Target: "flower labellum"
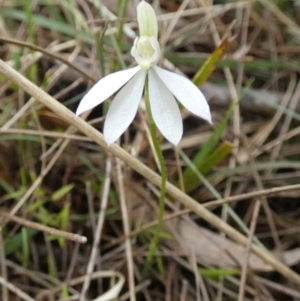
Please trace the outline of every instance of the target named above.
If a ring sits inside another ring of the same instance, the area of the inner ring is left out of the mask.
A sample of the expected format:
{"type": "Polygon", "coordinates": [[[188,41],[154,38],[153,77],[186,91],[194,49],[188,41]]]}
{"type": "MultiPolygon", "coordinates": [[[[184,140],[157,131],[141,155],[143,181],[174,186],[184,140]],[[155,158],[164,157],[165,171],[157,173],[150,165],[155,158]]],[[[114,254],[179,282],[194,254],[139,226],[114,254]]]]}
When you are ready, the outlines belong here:
{"type": "Polygon", "coordinates": [[[133,68],[113,73],[103,78],[97,83],[92,88],[84,97],[77,108],[76,116],[100,104],[120,89],[115,98],[111,104],[107,114],[104,126],[104,137],[107,144],[109,145],[114,142],[123,134],[135,117],[144,88],[146,77],[148,77],[150,106],[153,118],[156,125],[164,137],[173,144],[177,145],[182,138],[183,128],[180,111],[175,98],[186,108],[196,115],[211,123],[211,116],[209,107],[205,98],[199,89],[188,79],[180,75],[165,70],[157,66],[160,56],[160,46],[158,40],[158,29],[156,16],[154,10],[148,3],[143,0],[138,4],[137,13],[140,36],[135,39],[134,44],[131,50],[131,54],[139,65],[133,68]]]}

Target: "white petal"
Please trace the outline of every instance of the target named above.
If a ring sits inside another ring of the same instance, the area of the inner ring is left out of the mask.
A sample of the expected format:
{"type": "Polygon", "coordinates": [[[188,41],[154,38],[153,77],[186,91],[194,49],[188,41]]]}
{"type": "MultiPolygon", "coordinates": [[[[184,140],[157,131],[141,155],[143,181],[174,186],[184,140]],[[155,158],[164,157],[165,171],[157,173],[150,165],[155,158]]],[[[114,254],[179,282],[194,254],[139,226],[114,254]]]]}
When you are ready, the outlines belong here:
{"type": "Polygon", "coordinates": [[[176,146],[180,142],[182,135],[183,131],[183,127],[182,122],[180,111],[177,104],[175,99],[166,86],[161,80],[158,76],[155,71],[153,71],[151,67],[148,72],[149,78],[149,94],[151,110],[154,120],[158,128],[162,134],[169,141],[176,146]]]}
{"type": "Polygon", "coordinates": [[[146,71],[140,70],[119,92],[114,99],[111,104],[107,114],[104,126],[104,137],[107,144],[109,145],[117,140],[124,132],[133,120],[136,114],[138,107],[143,91],[145,80],[146,75],[146,71]]]}
{"type": "Polygon", "coordinates": [[[152,46],[154,50],[154,52],[152,58],[152,63],[156,65],[158,62],[159,61],[161,52],[159,43],[157,39],[153,37],[151,37],[150,40],[152,46]]]}
{"type": "Polygon", "coordinates": [[[89,92],[84,96],[79,105],[76,111],[76,115],[79,115],[84,112],[91,109],[100,104],[108,98],[118,90],[136,74],[140,69],[139,65],[135,67],[130,69],[117,72],[111,74],[103,78],[91,88],[89,92]]]}
{"type": "Polygon", "coordinates": [[[140,36],[144,36],[153,37],[157,38],[158,34],[158,29],[157,20],[154,9],[153,9],[151,5],[144,1],[143,1],[138,4],[137,9],[137,14],[138,22],[139,26],[140,36]]]}
{"type": "Polygon", "coordinates": [[[154,68],[160,78],[165,84],[175,97],[181,102],[183,106],[196,115],[206,120],[211,123],[211,116],[210,109],[206,100],[204,96],[200,90],[188,79],[182,76],[172,72],[163,69],[156,66],[152,67],[154,68]]]}

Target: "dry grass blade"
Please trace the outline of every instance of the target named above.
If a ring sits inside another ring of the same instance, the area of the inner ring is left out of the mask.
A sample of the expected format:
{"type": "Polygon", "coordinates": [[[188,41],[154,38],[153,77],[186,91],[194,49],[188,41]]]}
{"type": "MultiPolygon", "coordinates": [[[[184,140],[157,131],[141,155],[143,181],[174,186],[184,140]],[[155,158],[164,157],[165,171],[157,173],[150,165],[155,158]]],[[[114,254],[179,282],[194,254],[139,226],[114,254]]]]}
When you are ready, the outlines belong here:
{"type": "MultiPolygon", "coordinates": [[[[106,271],[100,271],[92,273],[90,276],[92,280],[96,279],[105,278],[117,279],[117,283],[113,284],[111,288],[103,294],[92,301],[108,301],[113,300],[113,299],[118,297],[121,290],[124,284],[125,280],[124,276],[122,274],[115,271],[108,270],[106,271]]],[[[63,289],[63,285],[62,285],[55,287],[48,290],[45,290],[38,295],[36,299],[39,300],[43,300],[43,299],[48,297],[50,298],[54,298],[54,295],[62,291],[63,289]]],[[[68,283],[69,286],[75,286],[81,283],[85,280],[86,276],[82,276],[70,280],[68,283]]],[[[30,301],[33,300],[32,298],[30,301]]]]}
{"type": "Polygon", "coordinates": [[[117,175],[117,179],[119,188],[120,204],[122,215],[124,233],[126,237],[125,241],[126,253],[127,264],[128,274],[129,289],[130,299],[131,301],[135,301],[136,300],[135,291],[135,287],[134,266],[132,248],[131,244],[130,235],[130,224],[126,199],[124,185],[124,177],[122,172],[121,163],[121,162],[118,158],[116,163],[117,175]]]}
{"type": "Polygon", "coordinates": [[[48,227],[39,223],[34,222],[15,216],[9,214],[11,213],[0,212],[0,216],[1,224],[5,224],[6,223],[10,220],[15,222],[23,226],[24,226],[41,231],[48,234],[63,238],[84,244],[85,243],[87,242],[87,238],[78,234],[75,234],[59,230],[54,228],[48,227]]]}
{"type": "MultiPolygon", "coordinates": [[[[2,231],[2,227],[0,227],[0,258],[1,274],[5,282],[6,280],[7,282],[7,271],[5,261],[5,253],[3,239],[2,231]]],[[[2,300],[4,301],[8,301],[8,291],[6,286],[4,284],[2,287],[2,300]]]]}
{"type": "Polygon", "coordinates": [[[36,301],[17,287],[3,278],[4,277],[0,276],[0,284],[6,288],[20,298],[22,299],[20,300],[31,301],[36,301]]]}
{"type": "Polygon", "coordinates": [[[94,239],[92,250],[87,267],[86,273],[86,277],[84,281],[83,286],[81,293],[81,299],[84,300],[85,296],[90,284],[91,277],[97,257],[97,255],[101,238],[102,231],[105,217],[105,211],[107,207],[109,191],[110,190],[111,174],[111,159],[110,157],[107,161],[106,166],[106,175],[103,192],[101,204],[101,214],[99,214],[97,225],[95,230],[94,239]]]}
{"type": "Polygon", "coordinates": [[[46,55],[51,58],[59,60],[68,66],[73,69],[86,78],[90,79],[92,82],[96,82],[96,79],[89,74],[66,59],[63,56],[43,48],[29,43],[13,39],[2,37],[0,37],[0,41],[7,43],[10,43],[15,45],[24,47],[37,51],[46,55]]]}

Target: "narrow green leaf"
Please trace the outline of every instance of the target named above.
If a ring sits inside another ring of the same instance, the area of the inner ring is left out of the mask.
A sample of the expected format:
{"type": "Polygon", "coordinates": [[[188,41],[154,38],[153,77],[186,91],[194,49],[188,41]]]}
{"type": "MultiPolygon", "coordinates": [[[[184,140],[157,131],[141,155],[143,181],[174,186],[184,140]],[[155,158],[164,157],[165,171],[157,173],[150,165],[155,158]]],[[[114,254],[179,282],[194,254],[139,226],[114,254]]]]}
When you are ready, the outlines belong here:
{"type": "Polygon", "coordinates": [[[3,199],[6,200],[14,199],[17,200],[25,194],[26,190],[24,187],[22,187],[18,190],[15,190],[10,193],[6,194],[3,199]]]}
{"type": "Polygon", "coordinates": [[[214,51],[204,63],[197,73],[196,74],[193,79],[193,81],[197,86],[201,86],[210,76],[215,69],[217,65],[221,59],[228,45],[227,40],[224,40],[219,47],[214,50],[214,51]]]}
{"type": "Polygon", "coordinates": [[[29,243],[28,237],[28,233],[26,228],[24,227],[23,226],[21,231],[22,235],[22,265],[24,268],[28,267],[30,255],[28,254],[30,254],[29,250],[29,246],[28,241],[29,243]]]}
{"type": "Polygon", "coordinates": [[[53,278],[53,279],[57,278],[55,276],[55,264],[52,259],[52,257],[48,256],[47,255],[48,271],[49,276],[53,278]]]}
{"type": "MultiPolygon", "coordinates": [[[[23,239],[23,233],[21,232],[19,232],[8,239],[6,240],[4,248],[5,248],[5,252],[6,256],[7,256],[17,251],[22,246],[23,242],[22,237],[23,239]]],[[[34,229],[27,229],[27,239],[28,241],[38,233],[38,231],[34,229]]]]}
{"type": "MultiPolygon", "coordinates": [[[[225,141],[210,155],[203,161],[199,164],[198,169],[202,175],[206,174],[213,168],[225,159],[231,152],[234,147],[230,142],[226,141],[225,141]]],[[[195,189],[199,182],[199,179],[192,169],[188,169],[184,176],[184,184],[185,190],[187,193],[195,189]]]]}
{"type": "MultiPolygon", "coordinates": [[[[219,123],[211,136],[208,140],[199,151],[192,160],[193,164],[198,168],[202,165],[204,161],[207,157],[213,150],[219,142],[220,139],[226,128],[226,126],[235,106],[236,106],[236,103],[233,103],[229,108],[226,113],[225,116],[221,122],[219,123]]],[[[186,189],[190,186],[189,182],[191,178],[195,178],[196,179],[193,169],[188,166],[184,171],[183,174],[184,183],[188,186],[184,188],[186,189]]],[[[193,183],[190,188],[194,186],[195,184],[193,183]]],[[[189,191],[191,190],[186,190],[189,191]]]]}
{"type": "MultiPolygon", "coordinates": [[[[29,40],[31,44],[35,44],[36,40],[36,34],[34,28],[33,16],[33,12],[31,8],[31,0],[24,0],[23,3],[24,10],[26,15],[27,31],[29,40]]],[[[37,76],[38,70],[37,65],[35,62],[27,71],[28,77],[32,82],[37,83],[37,76]]],[[[32,53],[34,53],[34,51],[29,51],[32,53]]]]}
{"type": "MultiPolygon", "coordinates": [[[[93,35],[89,32],[85,31],[78,31],[72,26],[60,21],[46,18],[42,16],[33,15],[32,20],[34,24],[50,30],[73,38],[75,37],[79,37],[84,39],[88,39],[90,41],[94,40],[94,39],[93,35]]],[[[3,17],[15,19],[21,21],[26,22],[27,20],[26,14],[22,11],[21,11],[14,9],[7,8],[2,10],[3,17]]]]}
{"type": "MultiPolygon", "coordinates": [[[[288,60],[281,58],[277,60],[269,60],[257,59],[250,61],[244,60],[246,61],[239,61],[231,59],[225,58],[218,63],[218,68],[223,69],[221,68],[227,67],[232,68],[230,69],[235,70],[239,67],[239,62],[243,63],[245,70],[250,71],[265,71],[259,76],[265,76],[265,72],[280,69],[289,69],[295,71],[299,69],[300,65],[300,59],[290,59],[288,60]]],[[[195,55],[177,52],[176,53],[172,52],[168,52],[164,56],[172,62],[179,64],[192,65],[192,66],[205,64],[206,59],[195,55]]]]}
{"type": "Polygon", "coordinates": [[[69,184],[59,189],[53,193],[51,199],[53,200],[51,201],[56,201],[60,199],[70,192],[75,186],[74,184],[69,184]]]}
{"type": "Polygon", "coordinates": [[[231,269],[213,268],[207,269],[203,268],[199,268],[198,270],[201,275],[207,278],[212,279],[217,279],[222,276],[235,276],[240,274],[240,271],[237,269],[231,269]]]}
{"type": "MultiPolygon", "coordinates": [[[[69,223],[70,211],[70,203],[66,203],[60,213],[59,212],[60,228],[61,230],[66,231],[69,223]]],[[[61,248],[64,247],[65,241],[65,239],[60,237],[58,237],[58,241],[61,248]]]]}
{"type": "MultiPolygon", "coordinates": [[[[232,114],[235,107],[239,101],[252,84],[253,80],[250,80],[242,91],[242,92],[238,101],[232,103],[226,112],[222,120],[217,126],[211,136],[208,140],[199,151],[192,160],[193,165],[199,170],[201,166],[207,158],[214,150],[219,142],[225,130],[230,117],[232,114]]],[[[189,166],[183,171],[183,179],[185,184],[186,182],[188,187],[190,184],[188,183],[190,178],[194,177],[195,171],[189,166]]],[[[210,168],[214,167],[211,164],[210,168]]]]}
{"type": "Polygon", "coordinates": [[[61,299],[65,299],[69,298],[68,285],[65,283],[62,284],[61,295],[61,299]]]}
{"type": "Polygon", "coordinates": [[[14,187],[12,186],[8,183],[2,178],[0,178],[0,187],[4,190],[9,194],[15,193],[14,192],[14,187]]]}

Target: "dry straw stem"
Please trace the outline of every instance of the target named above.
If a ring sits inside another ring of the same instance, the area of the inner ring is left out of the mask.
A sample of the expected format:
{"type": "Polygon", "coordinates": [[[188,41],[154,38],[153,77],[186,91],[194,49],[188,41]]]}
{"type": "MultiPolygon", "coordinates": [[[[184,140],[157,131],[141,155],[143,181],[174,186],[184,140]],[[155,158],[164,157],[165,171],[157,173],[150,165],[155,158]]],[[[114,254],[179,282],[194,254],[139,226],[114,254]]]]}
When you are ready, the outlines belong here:
{"type": "Polygon", "coordinates": [[[79,68],[74,64],[67,59],[66,59],[61,55],[54,52],[35,45],[27,42],[22,41],[4,37],[0,37],[0,41],[3,42],[13,44],[19,46],[25,47],[39,52],[51,58],[53,58],[59,60],[85,77],[86,77],[94,82],[96,81],[95,78],[80,68],[79,68]]]}
{"type": "Polygon", "coordinates": [[[122,172],[121,161],[118,159],[116,159],[117,174],[118,188],[122,217],[124,233],[126,237],[125,242],[126,254],[127,262],[128,278],[127,280],[129,284],[130,300],[131,301],[136,301],[135,291],[134,270],[134,266],[132,252],[130,236],[130,223],[128,215],[128,211],[127,206],[124,185],[124,181],[122,172]]]}
{"type": "Polygon", "coordinates": [[[97,256],[99,253],[99,247],[100,241],[102,237],[102,233],[108,201],[111,181],[111,177],[112,161],[110,155],[106,161],[106,174],[102,194],[101,204],[101,208],[97,223],[97,225],[95,225],[95,229],[93,234],[94,238],[93,244],[91,252],[86,271],[86,277],[83,283],[81,293],[80,300],[85,300],[85,296],[88,289],[90,285],[91,279],[91,275],[94,269],[95,264],[97,260],[97,256]]]}
{"type": "MultiPolygon", "coordinates": [[[[275,195],[282,192],[296,190],[300,190],[300,184],[295,184],[293,185],[289,185],[281,187],[276,187],[259,191],[255,191],[230,197],[223,199],[216,200],[212,201],[202,204],[203,207],[211,209],[215,209],[217,207],[227,203],[231,203],[248,200],[254,198],[270,195],[275,195]]],[[[135,236],[143,232],[148,229],[157,225],[157,220],[155,220],[146,224],[145,224],[139,228],[134,230],[130,232],[130,236],[135,236]]],[[[164,221],[167,221],[189,213],[192,211],[189,209],[184,209],[164,216],[164,221]]],[[[122,242],[126,239],[125,235],[118,238],[109,242],[105,247],[109,248],[122,242]]]]}
{"type": "MultiPolygon", "coordinates": [[[[120,294],[120,292],[125,282],[124,276],[120,273],[113,270],[108,270],[106,271],[98,271],[90,274],[91,281],[92,280],[103,278],[108,278],[116,281],[111,283],[111,288],[93,301],[108,301],[116,299],[120,294]]],[[[42,290],[36,297],[34,301],[41,300],[53,300],[55,299],[54,295],[59,293],[63,291],[66,285],[62,283],[57,286],[53,288],[46,290],[42,290]]],[[[86,279],[86,274],[77,278],[71,280],[66,283],[68,287],[72,287],[82,283],[86,279]]],[[[62,299],[65,300],[70,300],[68,299],[62,299]]],[[[1,281],[1,275],[0,278],[1,281]]]]}
{"type": "MultiPolygon", "coordinates": [[[[7,281],[7,273],[5,256],[4,243],[2,233],[2,228],[0,225],[0,260],[1,274],[4,280],[7,281]]],[[[4,284],[2,287],[2,301],[8,301],[8,291],[6,286],[4,284]]]]}
{"type": "MultiPolygon", "coordinates": [[[[4,74],[8,79],[14,82],[37,100],[53,111],[66,122],[72,125],[100,146],[106,151],[114,155],[158,187],[160,187],[161,181],[161,177],[134,157],[115,144],[108,147],[105,142],[102,134],[82,119],[76,118],[75,114],[61,104],[52,97],[31,82],[22,75],[5,63],[4,61],[0,60],[0,73],[4,74]]],[[[203,206],[171,184],[167,182],[167,193],[180,202],[196,214],[219,230],[224,232],[227,236],[243,246],[247,246],[248,239],[229,225],[216,216],[203,206]]],[[[252,244],[251,249],[264,261],[288,279],[300,286],[300,276],[268,252],[259,248],[258,246],[252,244]]]]}
{"type": "Polygon", "coordinates": [[[27,301],[36,301],[36,300],[32,298],[21,290],[16,286],[10,282],[6,281],[1,275],[0,277],[0,284],[6,288],[17,296],[21,299],[27,301]]]}
{"type": "Polygon", "coordinates": [[[20,217],[14,216],[4,212],[0,212],[0,219],[1,223],[6,223],[8,219],[9,220],[13,221],[21,225],[41,231],[51,235],[53,235],[70,240],[81,243],[85,243],[87,242],[87,238],[78,234],[67,232],[50,227],[34,222],[25,219],[20,217]]]}

